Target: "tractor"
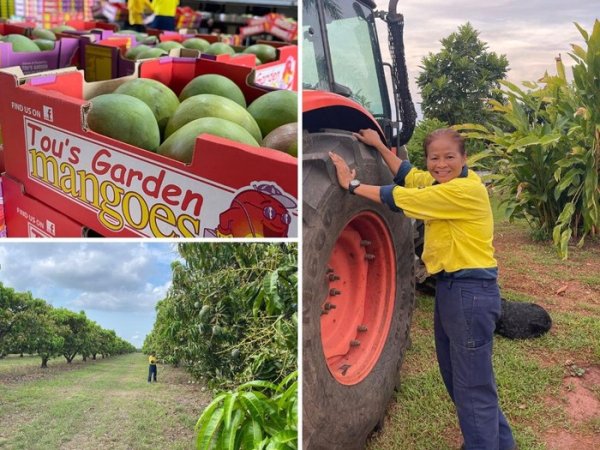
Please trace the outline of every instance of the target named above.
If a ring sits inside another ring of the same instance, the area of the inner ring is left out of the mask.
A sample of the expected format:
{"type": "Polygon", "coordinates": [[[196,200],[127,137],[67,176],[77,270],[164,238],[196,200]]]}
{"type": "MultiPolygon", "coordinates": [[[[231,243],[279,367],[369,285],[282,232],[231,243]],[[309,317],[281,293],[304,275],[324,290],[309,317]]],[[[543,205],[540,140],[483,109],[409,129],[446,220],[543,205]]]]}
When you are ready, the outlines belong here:
{"type": "Polygon", "coordinates": [[[414,304],[415,280],[415,223],[402,214],[352,195],[340,188],[328,152],[337,152],[355,169],[361,182],[374,185],[393,184],[393,176],[376,151],[361,143],[352,133],[365,128],[375,129],[393,151],[400,152],[412,136],[416,115],[409,91],[403,41],[403,16],[396,12],[397,0],[391,0],[387,11],[378,11],[372,0],[303,0],[303,276],[303,448],[312,450],[363,449],[369,435],[382,424],[386,409],[399,385],[399,372],[409,340],[409,330],[414,304]],[[387,26],[389,50],[393,63],[383,63],[378,30],[387,26]]]}

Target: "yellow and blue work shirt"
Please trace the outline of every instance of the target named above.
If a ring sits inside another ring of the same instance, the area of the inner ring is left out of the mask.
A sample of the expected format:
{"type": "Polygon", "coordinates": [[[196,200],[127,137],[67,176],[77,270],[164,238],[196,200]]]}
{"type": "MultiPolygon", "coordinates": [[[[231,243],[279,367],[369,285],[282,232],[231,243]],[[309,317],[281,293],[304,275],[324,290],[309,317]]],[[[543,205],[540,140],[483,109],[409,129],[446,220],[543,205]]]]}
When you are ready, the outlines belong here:
{"type": "Polygon", "coordinates": [[[445,183],[438,184],[429,172],[416,169],[407,161],[403,161],[394,179],[395,185],[381,186],[380,193],[381,201],[395,211],[403,211],[406,216],[424,221],[425,227],[424,247],[422,257],[427,270],[431,275],[441,273],[456,277],[497,278],[497,263],[494,257],[493,238],[493,216],[487,191],[479,176],[465,166],[459,177],[445,183]]]}
{"type": "Polygon", "coordinates": [[[156,357],[155,357],[151,355],[149,358],[149,364],[152,365],[156,365],[157,361],[156,357]]]}
{"type": "Polygon", "coordinates": [[[129,14],[129,23],[132,25],[144,25],[144,11],[152,12],[152,6],[148,0],[128,0],[127,5],[128,10],[129,14]]]}
{"type": "Polygon", "coordinates": [[[179,4],[179,0],[154,0],[152,4],[154,12],[157,16],[169,16],[174,17],[176,14],[176,9],[179,4]]]}

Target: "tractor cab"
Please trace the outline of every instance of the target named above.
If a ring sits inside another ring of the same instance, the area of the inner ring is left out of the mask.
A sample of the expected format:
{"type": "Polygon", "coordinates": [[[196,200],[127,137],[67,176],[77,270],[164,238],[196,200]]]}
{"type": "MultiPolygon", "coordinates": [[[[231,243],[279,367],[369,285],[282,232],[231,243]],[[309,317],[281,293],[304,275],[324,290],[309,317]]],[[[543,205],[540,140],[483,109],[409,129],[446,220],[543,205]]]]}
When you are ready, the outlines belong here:
{"type": "MultiPolygon", "coordinates": [[[[375,2],[368,0],[308,0],[303,3],[303,89],[337,94],[347,98],[368,111],[381,129],[383,135],[390,146],[401,146],[409,140],[414,126],[415,114],[408,89],[402,39],[403,17],[395,13],[396,1],[392,1],[394,12],[375,11],[375,2]],[[385,29],[376,25],[385,22],[390,37],[383,50],[380,44],[380,33],[385,33],[385,29]],[[384,63],[382,53],[388,53],[393,56],[393,64],[384,63]]],[[[347,124],[346,128],[353,132],[352,124],[347,124]]],[[[319,123],[323,124],[320,116],[319,123]]]]}

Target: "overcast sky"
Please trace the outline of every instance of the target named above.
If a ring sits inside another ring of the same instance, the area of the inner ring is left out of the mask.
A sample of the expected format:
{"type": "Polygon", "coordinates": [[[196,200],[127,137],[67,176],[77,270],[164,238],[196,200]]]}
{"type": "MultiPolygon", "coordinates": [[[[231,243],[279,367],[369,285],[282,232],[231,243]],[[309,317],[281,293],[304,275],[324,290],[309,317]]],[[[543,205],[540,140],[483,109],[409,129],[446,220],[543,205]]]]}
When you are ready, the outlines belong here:
{"type": "MultiPolygon", "coordinates": [[[[437,53],[441,47],[440,40],[456,30],[461,25],[469,21],[480,34],[480,39],[488,44],[488,50],[507,55],[509,63],[508,77],[512,82],[534,81],[540,78],[546,69],[553,74],[555,65],[554,58],[560,53],[565,63],[570,66],[572,61],[567,54],[570,50],[570,43],[583,43],[582,37],[572,22],[576,22],[591,32],[594,19],[600,17],[600,0],[496,0],[488,2],[477,0],[456,0],[452,1],[432,0],[398,0],[398,11],[404,15],[405,23],[405,32],[404,36],[408,69],[411,82],[411,93],[416,103],[421,101],[414,79],[419,75],[422,58],[430,52],[437,53]]],[[[389,0],[374,0],[380,9],[387,10],[389,0]]]]}
{"type": "Polygon", "coordinates": [[[146,335],[152,328],[155,318],[155,304],[164,297],[171,283],[170,263],[179,257],[174,244],[164,243],[93,242],[85,243],[44,242],[37,241],[20,243],[0,243],[0,282],[19,291],[31,291],[34,297],[43,299],[56,307],[65,307],[76,312],[84,310],[88,318],[95,321],[104,328],[115,330],[119,336],[129,341],[137,347],[141,346],[146,335]]]}

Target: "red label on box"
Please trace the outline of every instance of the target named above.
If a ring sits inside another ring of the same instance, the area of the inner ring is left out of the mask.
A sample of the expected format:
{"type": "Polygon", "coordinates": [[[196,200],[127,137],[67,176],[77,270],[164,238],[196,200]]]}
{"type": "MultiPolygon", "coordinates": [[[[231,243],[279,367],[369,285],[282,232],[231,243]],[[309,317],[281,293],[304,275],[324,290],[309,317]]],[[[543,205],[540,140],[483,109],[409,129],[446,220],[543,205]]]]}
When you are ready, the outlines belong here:
{"type": "Polygon", "coordinates": [[[258,85],[273,88],[293,90],[296,76],[296,59],[292,56],[288,56],[286,60],[279,64],[271,64],[267,67],[256,69],[254,82],[258,85]]]}
{"type": "MultiPolygon", "coordinates": [[[[40,121],[24,117],[27,147],[27,171],[31,180],[70,198],[82,206],[93,211],[102,225],[113,233],[126,229],[141,236],[175,237],[179,236],[218,235],[219,221],[213,212],[227,210],[236,196],[257,186],[270,185],[272,191],[293,201],[280,187],[271,182],[258,180],[239,192],[213,181],[158,165],[153,161],[107,145],[46,124],[40,121]],[[184,188],[191,184],[195,185],[195,189],[184,188]]],[[[288,215],[277,231],[284,233],[294,221],[295,208],[291,211],[278,211],[288,215]]],[[[224,229],[220,234],[225,235],[224,229]]]]}

